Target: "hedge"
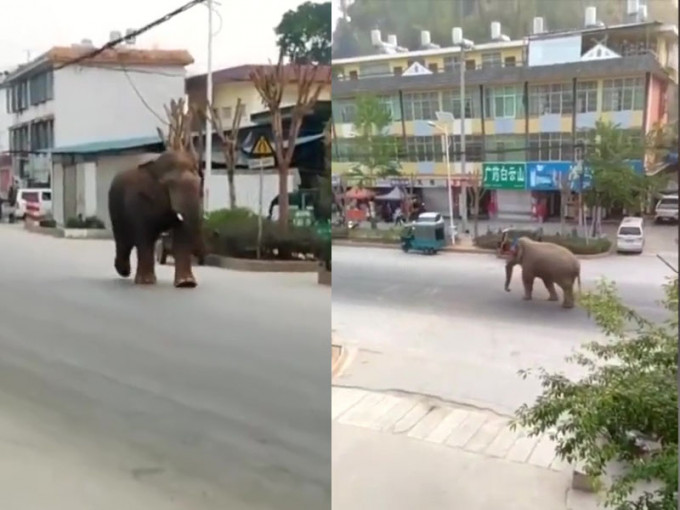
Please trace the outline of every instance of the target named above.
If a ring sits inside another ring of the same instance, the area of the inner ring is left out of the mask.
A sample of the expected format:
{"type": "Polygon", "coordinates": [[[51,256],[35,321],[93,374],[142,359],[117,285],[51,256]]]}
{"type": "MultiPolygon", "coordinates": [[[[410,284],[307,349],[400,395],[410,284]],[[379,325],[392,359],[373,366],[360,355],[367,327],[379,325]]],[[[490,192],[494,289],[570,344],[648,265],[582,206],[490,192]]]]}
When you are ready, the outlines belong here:
{"type": "Polygon", "coordinates": [[[95,216],[89,216],[84,218],[81,216],[76,217],[72,217],[67,219],[65,223],[65,227],[71,229],[104,229],[105,227],[104,222],[95,216]]]}
{"type": "MultiPolygon", "coordinates": [[[[542,235],[542,241],[554,243],[565,247],[573,253],[577,255],[588,255],[606,253],[611,249],[612,245],[611,241],[606,238],[599,238],[589,239],[587,245],[585,238],[573,235],[568,235],[562,236],[558,234],[556,235],[542,235]]],[[[499,246],[501,236],[501,232],[493,232],[478,236],[475,240],[475,245],[482,249],[496,250],[499,246]]],[[[526,231],[518,230],[514,231],[519,237],[524,236],[533,237],[536,231],[526,231]]]]}
{"type": "MultiPolygon", "coordinates": [[[[204,222],[204,234],[208,251],[215,254],[232,257],[253,259],[257,257],[258,231],[258,216],[246,209],[235,209],[233,210],[221,210],[210,213],[204,222]]],[[[289,225],[287,230],[282,230],[278,223],[263,218],[262,243],[261,259],[277,259],[288,260],[313,257],[325,261],[330,265],[330,242],[322,239],[313,228],[302,228],[289,225]]]]}

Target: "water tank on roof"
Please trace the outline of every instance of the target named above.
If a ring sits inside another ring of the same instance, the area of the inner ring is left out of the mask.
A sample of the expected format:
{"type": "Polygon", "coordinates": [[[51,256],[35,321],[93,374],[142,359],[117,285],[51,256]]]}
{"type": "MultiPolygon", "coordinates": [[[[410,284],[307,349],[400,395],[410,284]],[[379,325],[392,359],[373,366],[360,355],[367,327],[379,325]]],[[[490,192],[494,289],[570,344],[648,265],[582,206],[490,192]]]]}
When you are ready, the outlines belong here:
{"type": "Polygon", "coordinates": [[[501,35],[501,26],[500,22],[494,21],[495,22],[491,22],[491,39],[495,41],[499,39],[501,35]]]}
{"type": "Polygon", "coordinates": [[[544,18],[542,17],[534,17],[533,20],[533,34],[540,34],[544,32],[544,18]]]}
{"type": "Polygon", "coordinates": [[[463,32],[461,27],[454,27],[452,30],[452,41],[454,45],[459,45],[463,43],[463,32]]]}
{"type": "Polygon", "coordinates": [[[382,44],[381,34],[380,30],[376,29],[372,29],[374,30],[371,30],[371,44],[374,46],[378,46],[382,44]]]}
{"type": "Polygon", "coordinates": [[[122,35],[120,31],[111,31],[109,34],[109,42],[115,41],[121,38],[122,35]]]}
{"type": "Polygon", "coordinates": [[[387,38],[387,43],[391,45],[396,47],[398,45],[397,42],[397,36],[393,34],[389,34],[387,38]]]}
{"type": "Polygon", "coordinates": [[[431,36],[429,31],[425,30],[423,30],[420,35],[421,45],[423,47],[427,46],[431,44],[431,36]]]}
{"type": "Polygon", "coordinates": [[[125,43],[131,45],[135,44],[136,37],[133,35],[135,31],[134,29],[128,28],[125,32],[126,37],[125,38],[125,43]]]}
{"type": "Polygon", "coordinates": [[[81,40],[80,45],[86,47],[94,47],[93,43],[91,39],[90,39],[85,38],[81,40]]]}
{"type": "Polygon", "coordinates": [[[585,27],[593,27],[597,26],[597,10],[595,6],[590,6],[585,8],[585,27]]]}

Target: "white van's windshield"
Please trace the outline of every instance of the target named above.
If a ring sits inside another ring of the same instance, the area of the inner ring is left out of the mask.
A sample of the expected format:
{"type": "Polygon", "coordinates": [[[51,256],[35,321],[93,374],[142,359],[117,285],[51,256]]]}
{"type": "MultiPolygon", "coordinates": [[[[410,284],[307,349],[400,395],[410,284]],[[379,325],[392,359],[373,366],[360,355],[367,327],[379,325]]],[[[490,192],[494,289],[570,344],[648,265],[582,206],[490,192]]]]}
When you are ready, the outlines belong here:
{"type": "Polygon", "coordinates": [[[619,235],[624,236],[639,236],[641,235],[641,231],[638,227],[630,226],[624,226],[619,229],[619,235]]]}
{"type": "Polygon", "coordinates": [[[678,209],[678,199],[679,198],[676,197],[672,198],[664,198],[660,200],[657,206],[658,209],[678,209]]]}

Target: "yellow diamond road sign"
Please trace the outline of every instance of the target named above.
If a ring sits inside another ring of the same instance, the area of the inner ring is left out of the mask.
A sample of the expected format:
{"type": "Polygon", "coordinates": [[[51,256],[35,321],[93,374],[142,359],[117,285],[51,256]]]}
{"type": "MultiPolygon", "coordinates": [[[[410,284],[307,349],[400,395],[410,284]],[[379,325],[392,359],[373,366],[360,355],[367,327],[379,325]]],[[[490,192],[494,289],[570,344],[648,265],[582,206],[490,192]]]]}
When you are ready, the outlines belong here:
{"type": "Polygon", "coordinates": [[[261,157],[267,157],[273,155],[273,149],[269,141],[266,136],[260,136],[256,142],[253,148],[252,152],[252,156],[261,157]]]}

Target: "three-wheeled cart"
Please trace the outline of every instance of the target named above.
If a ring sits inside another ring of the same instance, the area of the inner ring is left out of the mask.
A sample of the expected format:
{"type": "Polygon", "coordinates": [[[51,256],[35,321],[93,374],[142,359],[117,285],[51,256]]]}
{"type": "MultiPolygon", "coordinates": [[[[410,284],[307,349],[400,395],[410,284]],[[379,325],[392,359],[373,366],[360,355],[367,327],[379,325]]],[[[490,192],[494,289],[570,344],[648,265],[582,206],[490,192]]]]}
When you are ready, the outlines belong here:
{"type": "Polygon", "coordinates": [[[432,212],[426,212],[420,214],[415,222],[406,225],[403,230],[401,236],[401,246],[404,252],[412,251],[420,251],[427,254],[435,254],[440,250],[444,248],[447,244],[445,223],[441,214],[432,212]]]}

